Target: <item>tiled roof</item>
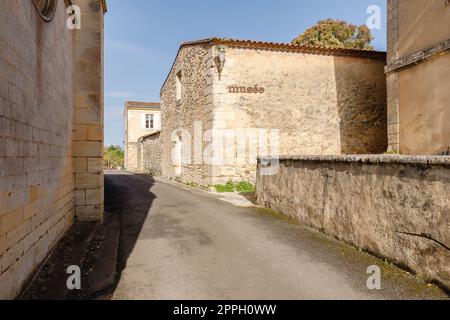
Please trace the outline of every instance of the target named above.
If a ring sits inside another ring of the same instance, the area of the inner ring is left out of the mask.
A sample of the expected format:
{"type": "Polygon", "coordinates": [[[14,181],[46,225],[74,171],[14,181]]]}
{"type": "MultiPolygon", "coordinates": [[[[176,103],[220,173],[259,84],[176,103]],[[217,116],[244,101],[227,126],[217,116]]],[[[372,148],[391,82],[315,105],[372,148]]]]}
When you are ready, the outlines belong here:
{"type": "Polygon", "coordinates": [[[160,103],[156,102],[149,102],[131,101],[126,101],[126,104],[127,108],[160,108],[160,103]]]}
{"type": "Polygon", "coordinates": [[[231,47],[242,48],[267,50],[296,52],[301,53],[345,56],[351,56],[375,59],[385,61],[386,59],[386,53],[378,51],[359,49],[331,48],[317,46],[299,45],[288,43],[281,43],[260,41],[231,39],[227,38],[209,38],[201,40],[185,42],[181,44],[181,47],[200,44],[219,45],[226,45],[231,47]]]}
{"type": "MultiPolygon", "coordinates": [[[[278,51],[304,53],[302,54],[312,54],[338,56],[347,56],[361,58],[365,58],[383,61],[386,61],[386,52],[368,50],[364,50],[339,48],[331,48],[315,46],[297,45],[289,43],[282,43],[248,40],[242,40],[227,38],[219,38],[215,37],[200,40],[183,42],[180,47],[174,61],[172,68],[178,58],[181,49],[184,47],[203,44],[206,45],[225,45],[231,47],[249,49],[278,51]]],[[[170,74],[170,71],[161,89],[164,88],[170,74]]]]}

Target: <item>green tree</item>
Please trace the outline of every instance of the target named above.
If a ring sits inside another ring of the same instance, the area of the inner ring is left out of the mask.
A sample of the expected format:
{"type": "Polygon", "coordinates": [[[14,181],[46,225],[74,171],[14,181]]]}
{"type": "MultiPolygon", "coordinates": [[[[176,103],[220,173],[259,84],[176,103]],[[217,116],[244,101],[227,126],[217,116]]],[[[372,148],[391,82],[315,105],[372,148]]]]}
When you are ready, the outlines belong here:
{"type": "Polygon", "coordinates": [[[301,35],[292,41],[293,44],[336,48],[361,49],[370,50],[374,50],[371,44],[373,37],[370,29],[365,25],[357,26],[342,20],[327,19],[319,21],[316,25],[309,28],[301,35]]]}
{"type": "Polygon", "coordinates": [[[104,148],[104,167],[108,169],[114,169],[123,168],[124,164],[124,153],[123,149],[119,146],[110,146],[104,148]]]}

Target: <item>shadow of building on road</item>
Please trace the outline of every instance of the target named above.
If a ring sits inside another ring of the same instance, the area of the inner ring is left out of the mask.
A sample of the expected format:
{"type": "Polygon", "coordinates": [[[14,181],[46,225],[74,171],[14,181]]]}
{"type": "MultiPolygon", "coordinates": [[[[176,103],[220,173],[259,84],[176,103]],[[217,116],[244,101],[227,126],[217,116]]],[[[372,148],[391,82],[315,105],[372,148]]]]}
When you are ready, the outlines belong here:
{"type": "Polygon", "coordinates": [[[151,191],[155,181],[149,177],[142,177],[120,172],[108,172],[105,176],[105,216],[104,223],[86,222],[76,221],[54,250],[48,259],[19,298],[21,300],[107,300],[112,298],[128,259],[134,248],[148,215],[153,202],[157,198],[151,191]],[[81,273],[81,290],[68,290],[67,281],[71,275],[66,272],[70,266],[79,266],[81,273]]]}
{"type": "Polygon", "coordinates": [[[130,174],[105,174],[105,210],[107,215],[118,220],[120,231],[118,235],[118,239],[116,272],[113,292],[117,286],[120,280],[122,272],[126,267],[128,259],[132,253],[154,201],[156,197],[151,191],[155,181],[152,177],[132,175],[130,174]]]}

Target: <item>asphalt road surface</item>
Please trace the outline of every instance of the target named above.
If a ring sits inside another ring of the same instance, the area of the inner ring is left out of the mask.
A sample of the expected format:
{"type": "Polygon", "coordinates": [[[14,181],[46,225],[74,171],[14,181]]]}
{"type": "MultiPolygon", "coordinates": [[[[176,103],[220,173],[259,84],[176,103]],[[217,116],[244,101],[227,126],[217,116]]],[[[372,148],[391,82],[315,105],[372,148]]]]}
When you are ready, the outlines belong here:
{"type": "Polygon", "coordinates": [[[120,234],[118,260],[119,276],[113,299],[262,299],[444,299],[449,297],[436,287],[429,285],[405,272],[378,259],[267,210],[236,207],[219,199],[214,195],[137,175],[110,172],[106,174],[106,206],[108,214],[117,213],[120,217],[120,234]],[[368,290],[367,285],[367,268],[374,265],[381,267],[381,290],[368,290]]]}

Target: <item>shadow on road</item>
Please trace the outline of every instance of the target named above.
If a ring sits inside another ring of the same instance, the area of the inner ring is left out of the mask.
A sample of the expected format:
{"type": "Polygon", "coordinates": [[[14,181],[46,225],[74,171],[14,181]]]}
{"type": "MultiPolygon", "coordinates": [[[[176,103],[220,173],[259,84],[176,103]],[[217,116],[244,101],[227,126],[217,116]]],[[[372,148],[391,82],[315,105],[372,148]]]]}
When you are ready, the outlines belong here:
{"type": "Polygon", "coordinates": [[[105,210],[108,215],[114,216],[119,220],[120,228],[117,256],[117,267],[114,287],[114,291],[120,280],[122,272],[127,267],[127,261],[133,250],[146,220],[153,202],[157,198],[151,191],[155,181],[152,177],[140,177],[135,175],[120,173],[110,173],[105,175],[105,210]]]}
{"type": "Polygon", "coordinates": [[[126,268],[127,261],[134,248],[153,202],[157,198],[151,191],[155,181],[148,177],[142,177],[121,172],[106,172],[105,177],[105,216],[104,223],[91,223],[76,221],[59,243],[27,288],[18,299],[23,300],[107,300],[112,298],[120,279],[122,271],[126,268]],[[78,266],[81,271],[81,290],[69,290],[66,283],[71,274],[66,274],[69,266],[78,266]]]}

